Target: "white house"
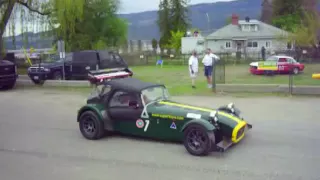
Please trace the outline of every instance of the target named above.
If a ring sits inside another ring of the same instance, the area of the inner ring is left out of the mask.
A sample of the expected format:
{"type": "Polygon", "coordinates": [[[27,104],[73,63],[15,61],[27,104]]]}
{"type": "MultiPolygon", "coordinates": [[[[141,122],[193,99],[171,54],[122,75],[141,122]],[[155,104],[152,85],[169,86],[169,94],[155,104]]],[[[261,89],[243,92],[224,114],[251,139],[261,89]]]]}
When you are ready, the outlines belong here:
{"type": "Polygon", "coordinates": [[[230,52],[234,53],[236,52],[240,52],[248,54],[258,54],[261,50],[262,47],[265,47],[267,52],[271,53],[275,51],[282,50],[291,49],[292,45],[284,40],[280,40],[280,36],[285,39],[289,34],[289,33],[276,27],[270,25],[257,20],[252,20],[247,17],[245,20],[239,20],[237,15],[232,15],[232,23],[221,28],[206,37],[205,47],[210,48],[215,52],[230,52]]]}
{"type": "Polygon", "coordinates": [[[198,52],[199,53],[204,51],[205,49],[205,38],[201,36],[199,37],[183,37],[181,40],[181,53],[184,54],[191,54],[194,50],[198,52]]]}
{"type": "Polygon", "coordinates": [[[192,34],[191,32],[187,32],[187,37],[182,37],[181,40],[181,53],[184,54],[190,54],[193,52],[191,51],[196,51],[199,53],[204,51],[205,49],[205,38],[197,31],[196,31],[192,34]]]}

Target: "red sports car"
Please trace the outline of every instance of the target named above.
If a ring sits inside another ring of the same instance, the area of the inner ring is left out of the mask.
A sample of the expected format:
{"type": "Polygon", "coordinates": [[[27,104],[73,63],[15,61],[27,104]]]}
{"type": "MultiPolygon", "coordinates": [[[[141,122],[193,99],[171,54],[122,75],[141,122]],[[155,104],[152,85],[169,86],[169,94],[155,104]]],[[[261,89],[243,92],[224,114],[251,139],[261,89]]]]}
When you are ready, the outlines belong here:
{"type": "Polygon", "coordinates": [[[302,64],[298,62],[293,58],[289,56],[283,56],[276,55],[278,56],[271,56],[266,59],[266,61],[254,62],[250,63],[250,72],[255,75],[259,75],[266,74],[271,72],[277,74],[287,74],[289,73],[298,74],[303,71],[305,67],[304,64],[302,64]]]}

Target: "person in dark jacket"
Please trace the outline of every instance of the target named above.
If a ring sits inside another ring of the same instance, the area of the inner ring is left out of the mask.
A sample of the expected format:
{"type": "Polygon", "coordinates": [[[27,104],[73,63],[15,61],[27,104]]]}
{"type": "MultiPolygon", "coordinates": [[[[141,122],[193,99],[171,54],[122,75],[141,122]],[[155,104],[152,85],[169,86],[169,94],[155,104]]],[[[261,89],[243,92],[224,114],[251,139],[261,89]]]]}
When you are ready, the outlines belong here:
{"type": "Polygon", "coordinates": [[[262,46],[261,51],[261,55],[264,62],[266,58],[265,57],[265,52],[266,50],[264,46],[262,46]]]}

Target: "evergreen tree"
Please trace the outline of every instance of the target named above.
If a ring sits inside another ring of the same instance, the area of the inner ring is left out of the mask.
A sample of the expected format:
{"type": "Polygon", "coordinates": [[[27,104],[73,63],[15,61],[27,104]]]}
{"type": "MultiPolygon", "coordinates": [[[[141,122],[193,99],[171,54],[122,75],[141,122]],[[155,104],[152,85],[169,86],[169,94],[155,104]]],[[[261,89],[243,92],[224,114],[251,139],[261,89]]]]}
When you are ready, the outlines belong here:
{"type": "Polygon", "coordinates": [[[170,0],[170,16],[171,24],[172,26],[170,30],[175,32],[180,31],[181,31],[185,32],[189,26],[189,22],[187,4],[187,0],[170,0]]]}
{"type": "Polygon", "coordinates": [[[152,40],[152,46],[154,53],[155,53],[158,47],[158,42],[154,37],[152,40]]]}
{"type": "Polygon", "coordinates": [[[165,44],[169,41],[170,37],[171,24],[170,19],[170,7],[169,0],[161,0],[159,5],[158,16],[158,20],[157,22],[159,29],[161,37],[160,45],[161,43],[161,45],[165,44]]]}
{"type": "Polygon", "coordinates": [[[158,24],[161,35],[160,42],[159,40],[159,45],[161,49],[162,50],[168,46],[172,37],[172,33],[171,32],[175,33],[179,31],[182,32],[186,32],[189,26],[188,12],[187,5],[187,0],[161,0],[160,5],[159,3],[158,20],[158,24]]]}
{"type": "Polygon", "coordinates": [[[296,14],[301,16],[302,14],[302,8],[303,0],[273,0],[272,4],[273,10],[273,17],[276,17],[285,15],[296,14]]]}

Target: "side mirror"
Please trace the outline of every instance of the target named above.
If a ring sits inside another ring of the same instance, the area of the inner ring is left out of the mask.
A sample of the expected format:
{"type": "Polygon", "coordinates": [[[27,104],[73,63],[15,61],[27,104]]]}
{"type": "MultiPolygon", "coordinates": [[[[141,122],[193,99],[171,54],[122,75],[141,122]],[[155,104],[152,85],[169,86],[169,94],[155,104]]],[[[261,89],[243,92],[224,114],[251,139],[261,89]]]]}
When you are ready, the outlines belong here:
{"type": "Polygon", "coordinates": [[[138,108],[139,106],[137,101],[130,101],[129,103],[129,107],[138,108]]]}

